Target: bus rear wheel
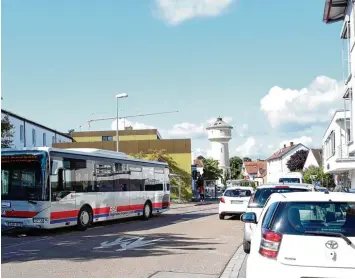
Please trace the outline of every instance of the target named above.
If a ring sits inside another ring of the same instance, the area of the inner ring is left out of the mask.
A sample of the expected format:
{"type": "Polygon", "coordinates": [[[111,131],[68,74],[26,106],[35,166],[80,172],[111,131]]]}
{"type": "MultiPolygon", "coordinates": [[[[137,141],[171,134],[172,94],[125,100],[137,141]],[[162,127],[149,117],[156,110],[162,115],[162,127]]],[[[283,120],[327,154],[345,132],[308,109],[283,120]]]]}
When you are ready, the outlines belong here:
{"type": "Polygon", "coordinates": [[[143,220],[148,220],[152,215],[152,207],[150,202],[146,202],[143,209],[143,220]]]}
{"type": "Polygon", "coordinates": [[[78,218],[77,224],[78,230],[84,231],[91,226],[91,225],[93,221],[93,213],[90,207],[86,206],[85,206],[83,207],[82,207],[79,213],[78,218]]]}

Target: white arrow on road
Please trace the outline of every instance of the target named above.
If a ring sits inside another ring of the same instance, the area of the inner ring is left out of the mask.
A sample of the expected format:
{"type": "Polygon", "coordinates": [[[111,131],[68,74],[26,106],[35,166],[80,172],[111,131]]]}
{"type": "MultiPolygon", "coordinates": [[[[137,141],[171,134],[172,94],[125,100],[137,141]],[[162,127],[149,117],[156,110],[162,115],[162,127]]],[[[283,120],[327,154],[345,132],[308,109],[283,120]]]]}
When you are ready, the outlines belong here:
{"type": "Polygon", "coordinates": [[[114,251],[118,251],[116,252],[128,250],[141,247],[150,245],[154,243],[155,242],[163,240],[163,238],[156,239],[150,240],[144,240],[144,237],[135,237],[128,239],[123,239],[121,236],[114,241],[111,242],[107,241],[101,243],[99,247],[95,247],[92,249],[101,249],[108,248],[114,246],[119,245],[122,247],[121,248],[114,251]]]}
{"type": "Polygon", "coordinates": [[[156,239],[143,241],[144,237],[141,237],[139,238],[127,245],[127,243],[121,243],[121,248],[114,251],[118,252],[121,251],[130,250],[132,249],[141,247],[150,245],[154,243],[155,242],[163,240],[163,238],[156,239]]]}

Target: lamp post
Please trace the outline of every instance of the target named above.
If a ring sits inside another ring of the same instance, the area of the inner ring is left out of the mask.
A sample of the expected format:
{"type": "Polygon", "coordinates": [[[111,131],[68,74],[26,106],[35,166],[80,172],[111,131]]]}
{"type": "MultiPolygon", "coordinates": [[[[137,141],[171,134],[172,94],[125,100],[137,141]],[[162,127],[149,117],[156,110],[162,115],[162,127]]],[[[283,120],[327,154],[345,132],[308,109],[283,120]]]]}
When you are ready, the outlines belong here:
{"type": "Polygon", "coordinates": [[[117,111],[116,116],[116,150],[118,153],[119,149],[119,122],[118,124],[119,118],[119,108],[118,103],[119,99],[126,98],[128,97],[128,95],[127,93],[123,93],[121,94],[117,94],[116,97],[117,104],[116,113],[117,111]]]}

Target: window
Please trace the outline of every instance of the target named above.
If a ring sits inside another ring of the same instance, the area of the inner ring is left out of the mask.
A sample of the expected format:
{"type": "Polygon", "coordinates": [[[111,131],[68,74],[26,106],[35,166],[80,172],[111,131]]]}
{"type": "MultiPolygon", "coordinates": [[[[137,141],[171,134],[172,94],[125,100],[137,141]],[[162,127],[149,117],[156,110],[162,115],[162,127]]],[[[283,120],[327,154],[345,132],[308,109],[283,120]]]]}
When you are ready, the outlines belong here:
{"type": "Polygon", "coordinates": [[[238,189],[235,189],[231,190],[226,190],[226,193],[225,191],[224,196],[231,197],[250,197],[252,194],[250,190],[238,189]]]}
{"type": "Polygon", "coordinates": [[[43,146],[46,146],[46,133],[43,133],[43,146]]]}
{"type": "Polygon", "coordinates": [[[102,192],[113,192],[114,190],[114,164],[110,162],[96,161],[95,164],[95,174],[96,180],[95,187],[95,191],[102,192]]]}
{"type": "Polygon", "coordinates": [[[142,167],[138,165],[129,165],[129,170],[131,171],[130,180],[130,186],[129,191],[143,191],[144,189],[143,182],[143,178],[142,167]]]}
{"type": "Polygon", "coordinates": [[[271,222],[275,212],[275,210],[277,207],[279,203],[277,202],[273,202],[275,203],[271,204],[264,216],[262,223],[262,228],[268,228],[268,227],[271,222]]]}
{"type": "Polygon", "coordinates": [[[102,141],[113,141],[113,137],[111,136],[102,136],[102,141]]]}
{"type": "Polygon", "coordinates": [[[328,137],[325,143],[326,157],[327,159],[335,155],[336,146],[335,145],[335,133],[333,130],[328,137]]]}
{"type": "Polygon", "coordinates": [[[24,125],[20,125],[20,141],[23,142],[24,142],[24,125]]]}
{"type": "Polygon", "coordinates": [[[143,167],[143,177],[145,189],[145,191],[161,191],[163,190],[164,176],[164,171],[163,173],[159,173],[161,169],[162,168],[157,168],[157,172],[155,172],[154,167],[143,167]]]}
{"type": "Polygon", "coordinates": [[[32,129],[32,142],[33,146],[36,146],[36,133],[35,129],[32,129]]]}
{"type": "Polygon", "coordinates": [[[302,202],[285,202],[281,203],[269,227],[274,231],[284,234],[299,235],[315,235],[327,237],[321,233],[341,233],[346,236],[351,237],[355,236],[355,202],[337,202],[329,201],[319,202],[306,201],[302,202]]]}

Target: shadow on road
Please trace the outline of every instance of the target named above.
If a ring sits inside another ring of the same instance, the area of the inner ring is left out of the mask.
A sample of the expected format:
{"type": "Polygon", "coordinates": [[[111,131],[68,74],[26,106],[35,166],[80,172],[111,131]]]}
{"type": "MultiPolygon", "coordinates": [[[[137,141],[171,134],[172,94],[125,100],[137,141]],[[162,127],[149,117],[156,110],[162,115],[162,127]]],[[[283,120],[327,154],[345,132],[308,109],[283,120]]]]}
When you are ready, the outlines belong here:
{"type": "Polygon", "coordinates": [[[53,240],[49,242],[42,242],[32,247],[23,247],[6,251],[2,250],[2,263],[34,261],[43,260],[64,260],[81,262],[99,259],[126,258],[153,256],[160,256],[182,254],[188,253],[188,251],[202,250],[209,251],[217,249],[210,246],[218,244],[211,239],[205,239],[186,237],[169,233],[165,234],[154,234],[154,237],[150,236],[147,237],[120,233],[122,234],[110,235],[101,234],[94,236],[81,236],[74,239],[63,239],[53,240]],[[138,237],[142,237],[145,244],[141,247],[136,247],[135,250],[122,250],[122,243],[128,243],[136,241],[138,237]],[[113,243],[118,238],[122,238],[120,244],[105,247],[104,243],[113,243]]]}
{"type": "Polygon", "coordinates": [[[26,229],[17,229],[2,231],[2,236],[13,237],[17,238],[22,236],[26,237],[45,236],[57,236],[64,235],[70,233],[76,232],[78,234],[87,234],[95,228],[104,231],[108,230],[111,231],[113,227],[118,231],[122,232],[129,231],[137,231],[148,230],[171,225],[183,222],[206,217],[217,214],[214,212],[205,212],[207,211],[211,211],[211,208],[205,209],[199,209],[201,208],[181,213],[175,213],[171,212],[153,217],[146,221],[142,221],[141,219],[136,217],[123,219],[100,222],[93,224],[92,228],[84,232],[77,232],[74,227],[68,227],[56,229],[48,230],[26,229]]]}

